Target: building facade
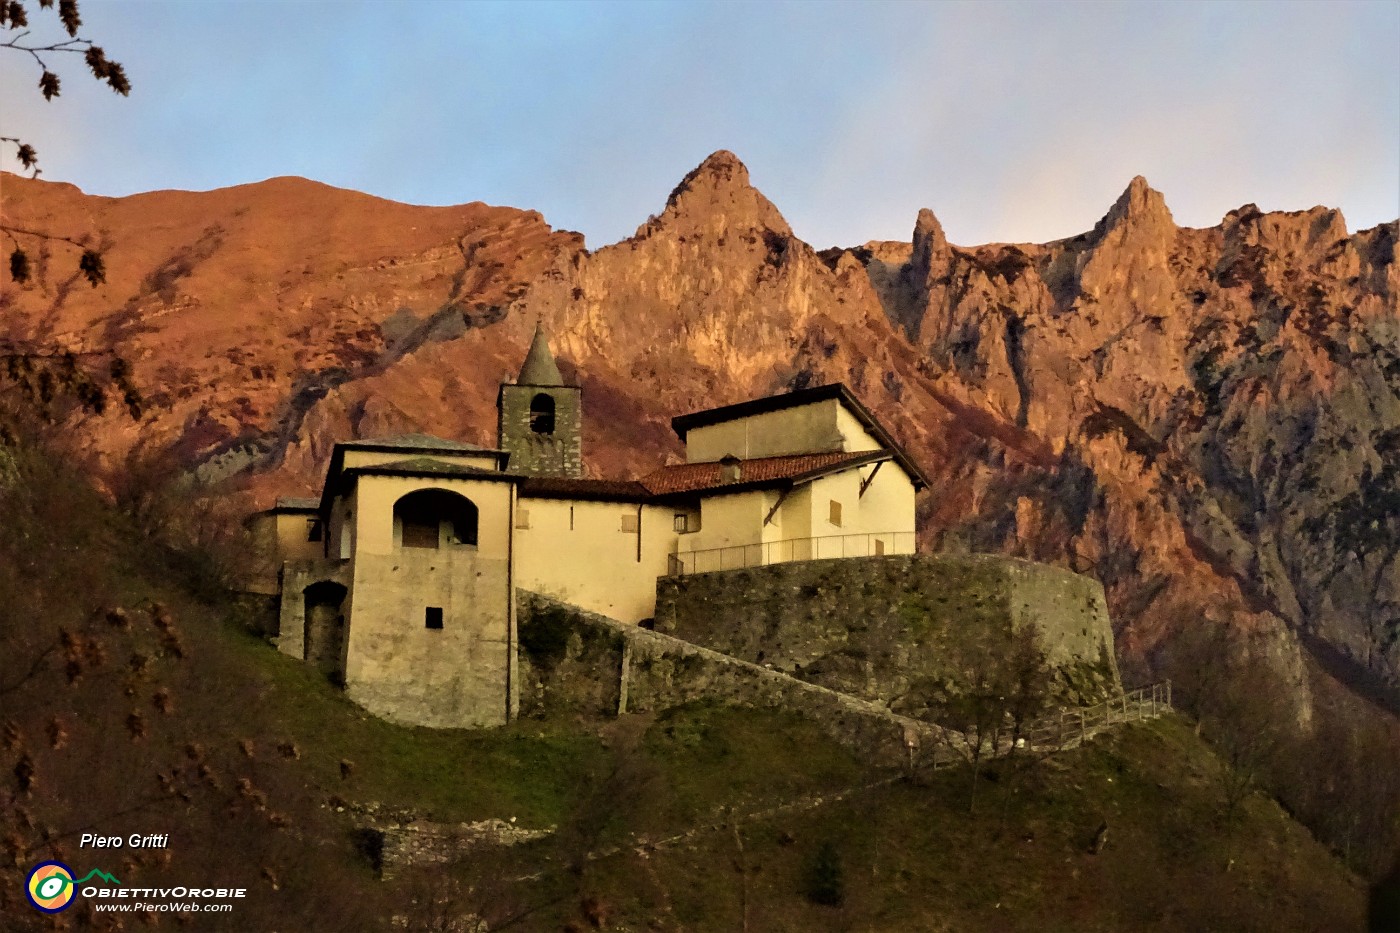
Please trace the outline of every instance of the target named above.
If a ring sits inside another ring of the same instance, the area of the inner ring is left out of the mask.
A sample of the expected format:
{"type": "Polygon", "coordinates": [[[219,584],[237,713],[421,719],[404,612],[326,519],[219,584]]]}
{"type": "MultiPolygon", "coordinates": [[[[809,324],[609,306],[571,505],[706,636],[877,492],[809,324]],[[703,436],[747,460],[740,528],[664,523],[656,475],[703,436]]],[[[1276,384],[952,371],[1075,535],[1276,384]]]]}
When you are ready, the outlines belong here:
{"type": "Polygon", "coordinates": [[[537,330],[518,380],[502,386],[498,398],[498,445],[494,450],[420,434],[337,443],[319,500],[282,500],[254,524],[280,569],[279,649],[317,665],[369,711],[396,722],[439,727],[488,726],[509,721],[517,707],[515,590],[537,591],[620,621],[646,624],[655,611],[657,578],[787,561],[914,553],[915,494],[928,480],[868,410],[842,385],[830,385],[679,416],[672,423],[685,445],[686,460],[625,481],[582,477],[582,392],[563,381],[543,333],[537,330]]]}

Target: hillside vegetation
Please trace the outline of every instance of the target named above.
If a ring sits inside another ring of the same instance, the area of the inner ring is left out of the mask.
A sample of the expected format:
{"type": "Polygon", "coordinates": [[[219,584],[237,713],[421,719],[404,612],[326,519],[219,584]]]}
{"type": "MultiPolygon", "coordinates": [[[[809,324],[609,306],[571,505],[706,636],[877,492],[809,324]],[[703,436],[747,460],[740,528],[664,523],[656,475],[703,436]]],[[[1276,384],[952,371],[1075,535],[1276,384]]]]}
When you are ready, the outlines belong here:
{"type": "MultiPolygon", "coordinates": [[[[697,705],[656,717],[625,717],[598,730],[567,721],[527,722],[484,732],[405,729],[371,719],[320,677],[251,634],[234,600],[220,595],[203,561],[155,545],[62,465],[13,446],[0,449],[0,906],[6,929],[100,928],[111,919],[83,903],[50,921],[24,902],[22,881],[32,863],[56,856],[82,872],[97,867],[140,885],[207,883],[249,888],[249,897],[221,919],[190,919],[183,928],[251,931],[389,929],[394,916],[413,929],[445,929],[469,912],[498,929],[748,930],[1358,930],[1364,928],[1365,887],[1271,801],[1255,794],[1227,817],[1222,764],[1180,717],[1131,727],[1046,759],[1013,758],[985,771],[973,806],[969,776],[957,767],[908,781],[872,771],[810,724],[787,714],[697,705]],[[558,828],[549,839],[443,870],[408,870],[382,882],[359,845],[369,815],[454,821],[513,817],[521,826],[558,828]],[[171,834],[169,849],[95,851],[77,847],[79,832],[171,834]],[[673,845],[655,841],[700,830],[673,845]]],[[[176,927],[173,915],[151,915],[152,927],[176,927]]]]}

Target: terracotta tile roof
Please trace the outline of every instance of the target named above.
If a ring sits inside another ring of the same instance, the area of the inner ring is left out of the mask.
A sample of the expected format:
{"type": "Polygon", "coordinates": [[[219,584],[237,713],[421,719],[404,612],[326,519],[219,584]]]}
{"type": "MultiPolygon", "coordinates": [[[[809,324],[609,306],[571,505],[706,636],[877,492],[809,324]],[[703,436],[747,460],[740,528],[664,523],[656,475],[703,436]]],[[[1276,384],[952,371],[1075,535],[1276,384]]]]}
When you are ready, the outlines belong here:
{"type": "Polygon", "coordinates": [[[739,460],[739,480],[726,482],[722,479],[721,462],[692,463],[663,467],[640,478],[639,484],[654,496],[707,491],[725,487],[744,487],[788,481],[880,459],[888,459],[893,455],[888,451],[867,451],[863,452],[832,452],[739,460]]]}
{"type": "Polygon", "coordinates": [[[649,490],[638,481],[552,477],[536,477],[527,477],[520,487],[520,496],[525,497],[548,498],[570,498],[620,501],[639,501],[649,498],[649,490]]]}

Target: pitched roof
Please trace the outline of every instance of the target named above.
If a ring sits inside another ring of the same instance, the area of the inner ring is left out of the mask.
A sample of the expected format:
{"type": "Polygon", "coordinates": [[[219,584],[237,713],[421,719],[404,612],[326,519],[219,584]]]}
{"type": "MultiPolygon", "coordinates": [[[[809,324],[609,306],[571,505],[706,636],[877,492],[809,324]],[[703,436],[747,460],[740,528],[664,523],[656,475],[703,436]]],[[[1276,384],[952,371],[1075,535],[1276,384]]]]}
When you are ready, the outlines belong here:
{"type": "Polygon", "coordinates": [[[422,433],[405,433],[389,436],[339,442],[335,446],[348,449],[384,451],[405,451],[409,452],[425,450],[454,452],[503,453],[502,451],[464,442],[439,437],[422,433]]]}
{"type": "Polygon", "coordinates": [[[520,488],[520,496],[531,498],[552,498],[634,502],[649,499],[649,490],[639,481],[532,476],[525,479],[520,488]]]}
{"type": "Polygon", "coordinates": [[[274,507],[267,511],[276,512],[313,512],[318,510],[320,500],[315,498],[287,497],[279,497],[276,501],[274,507]]]}
{"type": "Polygon", "coordinates": [[[908,455],[893,437],[855,395],[843,383],[834,383],[677,416],[672,419],[672,427],[683,441],[690,430],[751,416],[814,403],[831,399],[839,399],[905,470],[913,478],[916,489],[930,486],[929,477],[908,455]]]}
{"type": "Polygon", "coordinates": [[[550,350],[542,325],[537,323],[533,338],[517,380],[517,385],[546,386],[564,386],[564,381],[550,350]]]}
{"type": "Polygon", "coordinates": [[[387,463],[356,466],[344,469],[343,473],[358,475],[437,475],[496,480],[521,481],[519,474],[511,474],[498,470],[440,460],[429,457],[414,457],[387,463]]]}
{"type": "Polygon", "coordinates": [[[892,451],[879,451],[818,453],[738,460],[739,476],[737,480],[726,481],[723,477],[723,462],[689,463],[663,467],[640,478],[639,484],[653,495],[670,495],[688,493],[712,492],[723,489],[742,490],[766,485],[796,483],[831,473],[894,457],[892,451]]]}

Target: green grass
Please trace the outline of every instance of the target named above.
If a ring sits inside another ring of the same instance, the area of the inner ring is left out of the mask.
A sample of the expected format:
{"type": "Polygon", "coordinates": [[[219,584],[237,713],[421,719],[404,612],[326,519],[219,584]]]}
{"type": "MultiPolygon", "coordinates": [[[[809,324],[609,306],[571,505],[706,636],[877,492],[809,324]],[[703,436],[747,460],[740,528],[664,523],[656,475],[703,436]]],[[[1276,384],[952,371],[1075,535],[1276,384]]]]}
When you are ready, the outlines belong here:
{"type": "Polygon", "coordinates": [[[375,804],[392,809],[410,809],[426,818],[442,821],[465,821],[514,816],[528,826],[552,825],[559,821],[584,776],[603,766],[604,750],[596,737],[565,726],[523,722],[495,730],[439,730],[398,726],[368,715],[310,666],[280,654],[262,640],[226,629],[222,635],[246,677],[256,686],[258,715],[281,741],[294,741],[304,753],[299,763],[311,779],[357,804],[375,804]],[[352,778],[343,782],[339,774],[342,760],[353,764],[352,778]]]}
{"type": "MultiPolygon", "coordinates": [[[[1269,799],[1253,798],[1238,823],[1221,823],[1212,754],[1180,719],[1170,719],[1130,727],[1018,773],[1004,763],[992,769],[973,813],[969,811],[968,775],[959,769],[941,772],[924,787],[897,783],[810,812],[741,824],[747,870],[751,930],[979,930],[1088,932],[1134,930],[1360,930],[1365,889],[1269,799]],[[803,894],[815,855],[827,843],[840,854],[846,899],[840,909],[812,904],[803,894]],[[1095,831],[1106,820],[1109,843],[1096,855],[1087,851],[1095,831]]],[[[730,832],[704,835],[694,849],[658,852],[645,861],[621,856],[589,878],[595,896],[615,905],[623,929],[733,930],[740,924],[738,850],[730,832]],[[650,882],[649,908],[628,908],[630,886],[649,878],[674,879],[670,884],[650,882]]]]}
{"type": "MultiPolygon", "coordinates": [[[[23,668],[64,628],[99,634],[108,657],[70,685],[59,662],[5,699],[1,718],[17,723],[37,763],[39,784],[0,810],[0,837],[18,836],[35,848],[16,864],[0,866],[0,910],[8,927],[40,923],[17,898],[27,866],[39,857],[82,855],[61,834],[86,824],[113,833],[169,831],[176,839],[169,862],[135,857],[110,864],[144,883],[215,881],[247,885],[251,898],[225,923],[199,929],[383,930],[395,912],[428,929],[420,908],[435,896],[448,896],[452,910],[518,920],[513,930],[591,929],[588,913],[616,930],[732,931],[740,928],[746,886],[750,930],[977,931],[1267,930],[1360,930],[1365,891],[1332,857],[1266,797],[1251,798],[1237,821],[1222,821],[1218,761],[1185,722],[1173,717],[1103,735],[1084,748],[1020,767],[990,765],[971,811],[967,770],[953,769],[772,819],[742,814],[867,783],[874,777],[862,761],[796,714],[696,704],[654,717],[634,715],[596,728],[568,721],[522,722],[497,730],[429,730],[394,726],[364,713],[315,671],[247,633],[231,606],[203,601],[104,504],[57,471],[48,487],[36,469],[29,498],[0,496],[0,591],[6,592],[0,647],[23,668]],[[382,883],[356,849],[357,808],[450,821],[514,817],[525,826],[557,825],[555,838],[513,851],[476,857],[446,873],[422,870],[382,883]],[[162,657],[153,679],[132,684],[123,670],[132,649],[149,650],[156,633],[142,620],[128,634],[89,620],[95,608],[119,604],[134,610],[151,599],[167,604],[185,643],[184,660],[162,657]],[[825,907],[807,899],[814,859],[825,847],[839,859],[845,904],[825,907]],[[643,836],[654,839],[719,822],[684,846],[583,860],[583,854],[643,836]],[[179,768],[190,800],[166,797],[129,816],[123,809],[156,789],[156,774],[179,768]],[[51,749],[44,738],[53,712],[67,724],[67,744],[51,749]],[[145,711],[150,734],[129,737],[123,724],[131,710],[145,711]],[[168,716],[153,711],[152,692],[167,685],[176,704],[168,716]],[[1095,856],[1086,851],[1097,826],[1108,822],[1108,845],[1095,856]],[[187,750],[195,745],[210,774],[201,777],[187,750]],[[265,805],[237,789],[243,781],[266,799],[265,805]]],[[[16,748],[0,750],[0,790],[14,794],[16,748]]]]}

